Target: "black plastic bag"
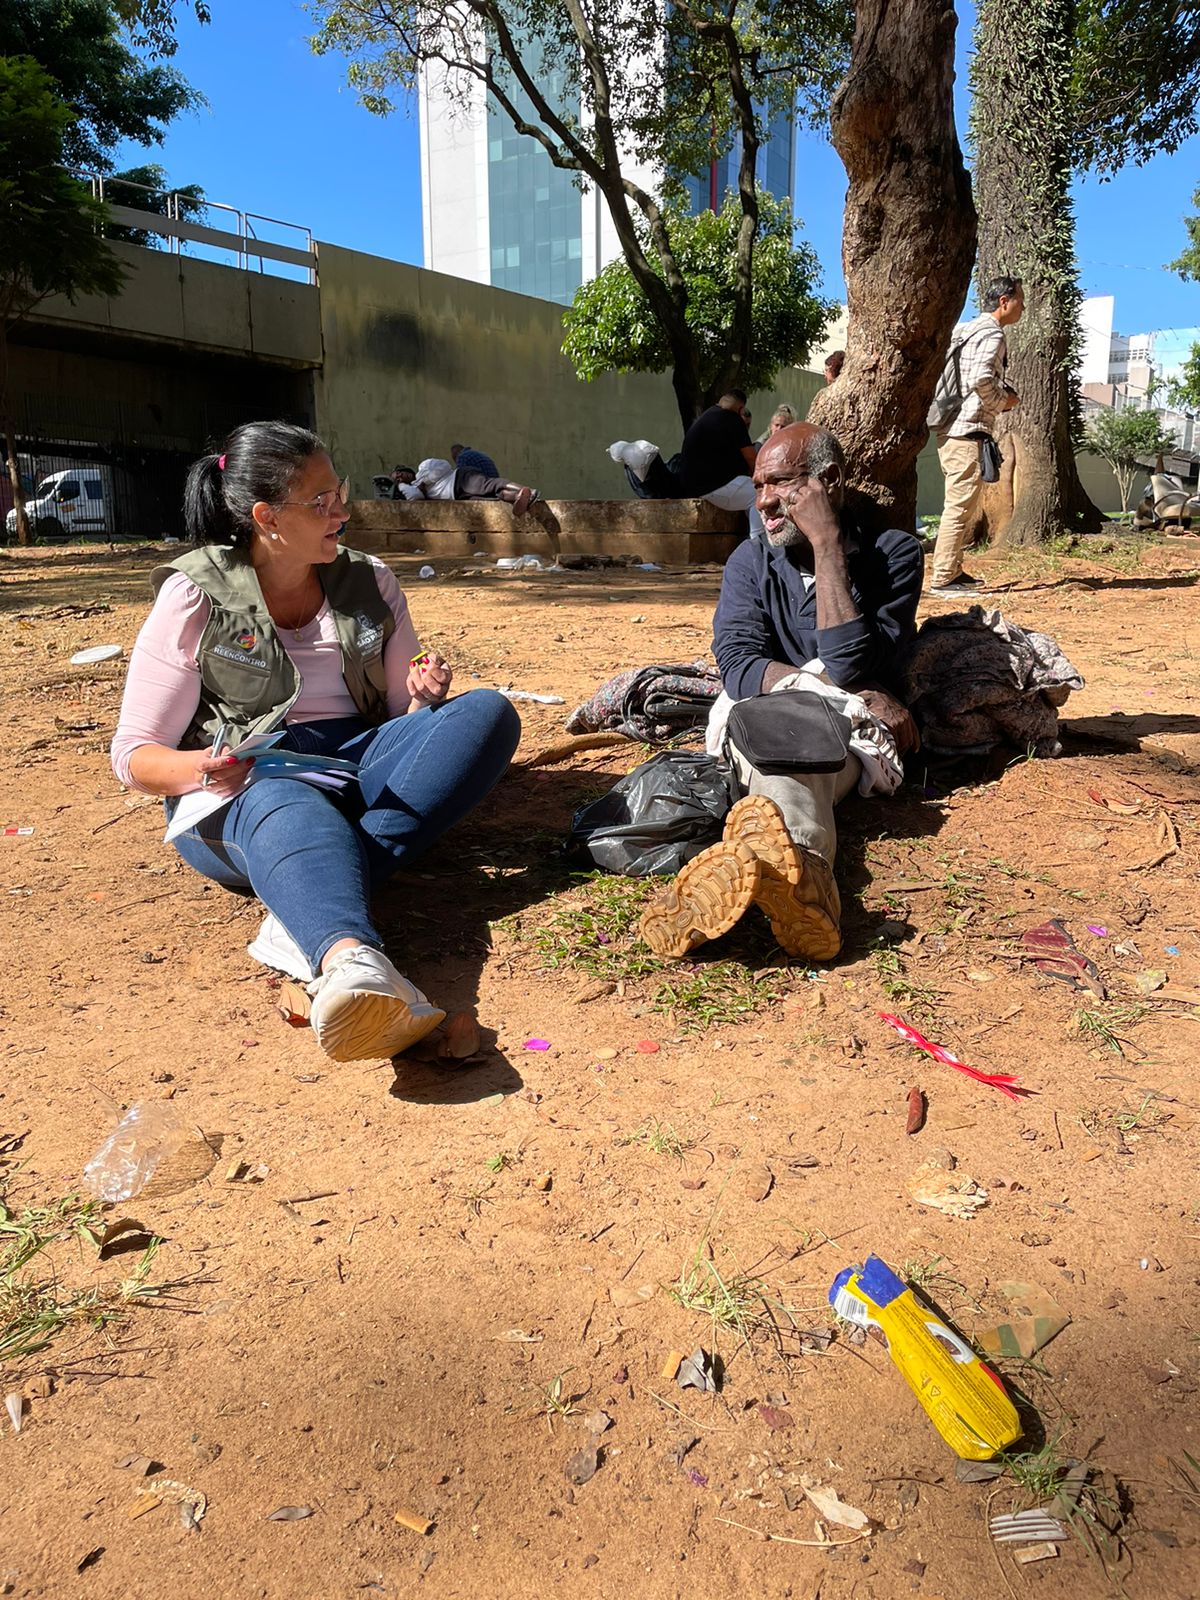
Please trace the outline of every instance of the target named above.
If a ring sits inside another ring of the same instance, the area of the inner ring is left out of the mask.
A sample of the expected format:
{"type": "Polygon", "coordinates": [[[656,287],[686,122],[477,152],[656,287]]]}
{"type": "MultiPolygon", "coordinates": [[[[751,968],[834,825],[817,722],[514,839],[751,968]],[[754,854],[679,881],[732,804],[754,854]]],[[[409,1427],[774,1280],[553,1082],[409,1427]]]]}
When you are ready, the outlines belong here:
{"type": "Polygon", "coordinates": [[[635,877],[676,874],[685,862],[720,838],[726,814],[736,798],[733,775],[725,764],[705,754],[673,749],[657,754],[620,780],[607,794],[576,812],[566,850],[586,855],[597,868],[611,873],[635,877]]]}

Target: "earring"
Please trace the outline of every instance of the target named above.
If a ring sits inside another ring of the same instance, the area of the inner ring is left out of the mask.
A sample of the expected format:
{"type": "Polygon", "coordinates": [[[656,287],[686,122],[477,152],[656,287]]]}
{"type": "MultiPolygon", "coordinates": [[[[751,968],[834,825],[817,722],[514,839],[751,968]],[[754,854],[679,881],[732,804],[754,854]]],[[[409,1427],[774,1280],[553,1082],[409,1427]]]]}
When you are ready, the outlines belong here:
{"type": "Polygon", "coordinates": [[[278,540],[279,534],[275,531],[271,531],[270,536],[271,540],[278,540]]]}

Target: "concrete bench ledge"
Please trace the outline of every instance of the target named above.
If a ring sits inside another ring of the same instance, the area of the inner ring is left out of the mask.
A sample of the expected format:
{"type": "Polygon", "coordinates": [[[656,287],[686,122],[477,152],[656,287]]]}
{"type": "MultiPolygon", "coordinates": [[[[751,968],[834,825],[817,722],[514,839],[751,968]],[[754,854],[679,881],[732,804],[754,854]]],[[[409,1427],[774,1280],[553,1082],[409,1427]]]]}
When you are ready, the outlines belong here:
{"type": "Polygon", "coordinates": [[[509,505],[496,501],[355,501],[344,537],[349,546],[374,553],[423,553],[438,557],[534,554],[552,559],[560,555],[627,555],[669,566],[724,562],[745,531],[745,516],[723,511],[702,500],[629,500],[617,501],[539,501],[525,518],[515,518],[509,505]]]}

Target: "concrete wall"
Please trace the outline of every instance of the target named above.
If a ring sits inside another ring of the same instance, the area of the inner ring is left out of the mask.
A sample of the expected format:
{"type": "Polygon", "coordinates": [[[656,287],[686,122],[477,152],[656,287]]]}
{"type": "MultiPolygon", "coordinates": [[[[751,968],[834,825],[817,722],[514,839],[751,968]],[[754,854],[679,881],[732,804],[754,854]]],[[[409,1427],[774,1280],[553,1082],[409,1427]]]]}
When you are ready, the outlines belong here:
{"type": "Polygon", "coordinates": [[[116,297],[81,296],[74,304],[62,297],[51,298],[38,307],[35,326],[134,339],[299,366],[316,366],[322,361],[319,292],[315,286],[117,242],[111,248],[129,270],[124,286],[116,297]]]}
{"type": "MultiPolygon", "coordinates": [[[[1103,512],[1111,514],[1118,513],[1121,508],[1121,499],[1115,476],[1108,464],[1100,457],[1085,452],[1077,455],[1076,462],[1082,485],[1096,506],[1103,512]]],[[[1149,473],[1139,470],[1135,475],[1130,492],[1129,509],[1133,510],[1149,482],[1149,473]]]]}
{"type": "MultiPolygon", "coordinates": [[[[1108,465],[1100,458],[1085,452],[1077,455],[1076,462],[1083,487],[1100,510],[1108,515],[1120,511],[1120,495],[1114,475],[1108,465]]],[[[939,516],[943,506],[944,482],[932,437],[918,459],[918,516],[939,516]]],[[[1140,471],[1136,474],[1130,498],[1130,510],[1136,504],[1148,481],[1148,474],[1140,471]]]]}
{"type": "MultiPolygon", "coordinates": [[[[618,438],[653,440],[668,457],[678,448],[682,430],[668,376],[610,375],[585,385],[560,351],[562,310],[558,305],[322,243],[319,249],[325,363],[317,384],[318,429],[330,440],[340,469],[350,474],[360,494],[371,476],[402,462],[415,466],[423,456],[448,456],[452,441],[468,442],[492,455],[504,473],[555,498],[606,499],[624,493],[624,472],[607,457],[607,445],[618,438]]],[[[763,430],[775,405],[786,399],[802,414],[820,379],[788,368],[771,393],[750,396],[754,432],[763,430]]]]}

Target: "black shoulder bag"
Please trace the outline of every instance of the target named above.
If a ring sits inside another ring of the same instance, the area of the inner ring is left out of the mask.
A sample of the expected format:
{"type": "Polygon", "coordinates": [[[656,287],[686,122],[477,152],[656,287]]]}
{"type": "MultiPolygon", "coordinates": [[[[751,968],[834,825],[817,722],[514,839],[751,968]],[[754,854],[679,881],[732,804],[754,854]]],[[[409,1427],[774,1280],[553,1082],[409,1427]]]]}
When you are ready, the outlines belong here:
{"type": "Polygon", "coordinates": [[[823,696],[801,690],[788,690],[760,695],[735,703],[727,722],[726,739],[756,770],[767,775],[832,772],[842,769],[847,757],[852,724],[848,716],[834,708],[823,696]]]}

